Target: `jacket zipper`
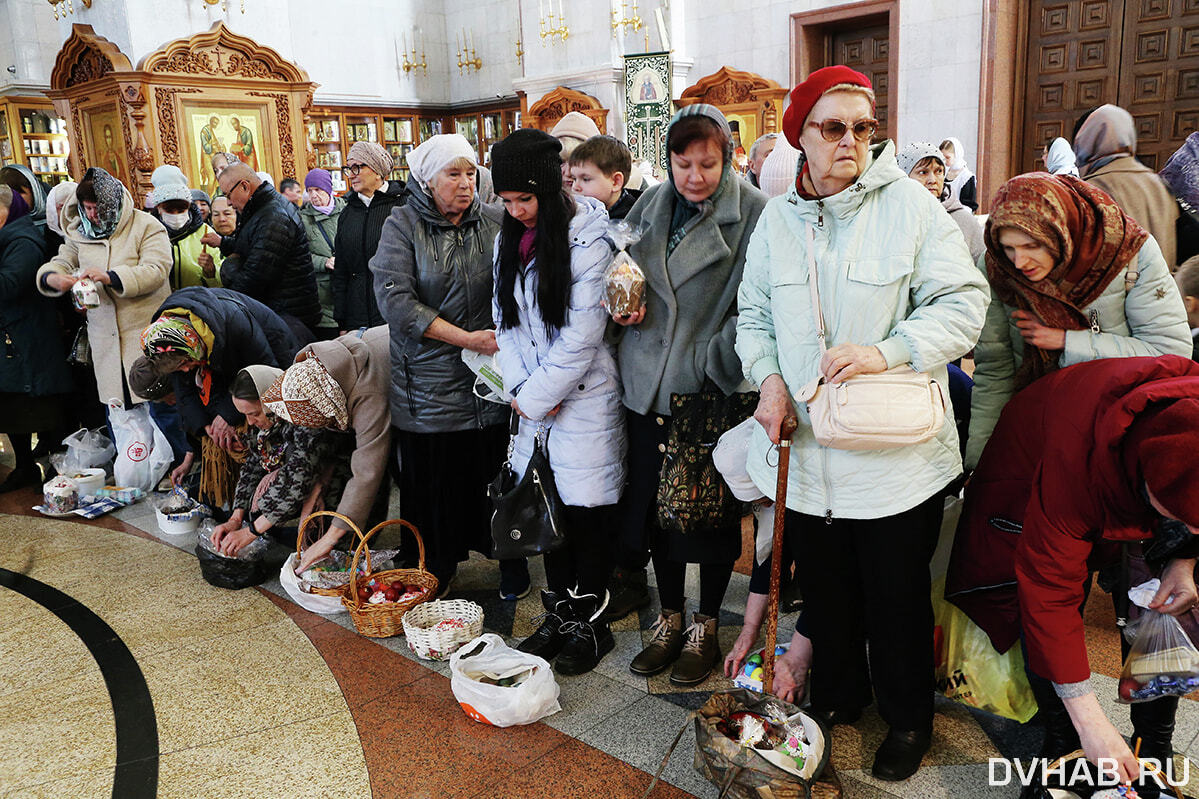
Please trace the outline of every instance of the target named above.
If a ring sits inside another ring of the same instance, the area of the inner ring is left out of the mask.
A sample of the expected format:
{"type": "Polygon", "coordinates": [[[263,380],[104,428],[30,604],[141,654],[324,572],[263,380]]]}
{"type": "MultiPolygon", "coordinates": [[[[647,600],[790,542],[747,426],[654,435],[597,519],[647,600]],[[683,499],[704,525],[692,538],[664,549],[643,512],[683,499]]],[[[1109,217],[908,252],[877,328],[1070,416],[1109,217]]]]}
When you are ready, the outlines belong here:
{"type": "Polygon", "coordinates": [[[833,512],[831,506],[831,487],[828,477],[828,451],[826,447],[822,447],[822,477],[825,491],[826,509],[824,515],[824,521],[827,526],[833,524],[833,512]]]}
{"type": "Polygon", "coordinates": [[[405,390],[411,416],[415,419],[417,415],[416,405],[414,399],[412,391],[412,380],[409,360],[409,356],[405,353],[403,356],[404,369],[406,381],[406,386],[405,390]]]}
{"type": "MultiPolygon", "coordinates": [[[[826,507],[824,515],[824,521],[826,525],[831,525],[833,521],[833,514],[831,506],[831,495],[832,491],[828,476],[828,453],[826,447],[821,447],[822,467],[822,480],[826,507]]],[[[823,228],[823,209],[824,205],[822,200],[817,200],[818,212],[818,226],[823,228]]],[[[826,340],[827,330],[821,329],[816,332],[820,339],[826,340]]],[[[809,274],[809,280],[817,280],[817,275],[809,274]]],[[[815,245],[815,239],[812,244],[815,245]]]]}
{"type": "Polygon", "coordinates": [[[6,349],[6,359],[15,359],[17,356],[14,343],[9,332],[6,328],[4,334],[4,342],[6,349]]]}
{"type": "Polygon", "coordinates": [[[1099,316],[1096,309],[1092,308],[1089,312],[1090,329],[1092,333],[1097,334],[1101,333],[1101,328],[1099,322],[1099,316]]]}
{"type": "MultiPolygon", "coordinates": [[[[462,258],[455,268],[465,288],[467,301],[467,324],[473,322],[474,311],[473,300],[469,278],[465,273],[462,263],[462,258]]],[[[481,404],[484,401],[472,396],[477,429],[482,430],[484,427],[481,404]]],[[[464,247],[464,241],[461,229],[456,226],[455,233],[455,244],[461,251],[464,247]]]]}

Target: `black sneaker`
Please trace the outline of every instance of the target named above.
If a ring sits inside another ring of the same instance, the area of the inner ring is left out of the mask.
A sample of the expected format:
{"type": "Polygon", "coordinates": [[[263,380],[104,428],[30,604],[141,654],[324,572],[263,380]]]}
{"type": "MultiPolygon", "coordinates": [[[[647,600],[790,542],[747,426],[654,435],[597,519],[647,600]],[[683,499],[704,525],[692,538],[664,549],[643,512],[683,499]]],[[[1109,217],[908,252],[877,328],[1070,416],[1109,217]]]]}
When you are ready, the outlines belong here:
{"type": "Polygon", "coordinates": [[[502,600],[509,601],[516,601],[528,595],[530,591],[531,583],[526,559],[522,558],[500,560],[500,578],[499,595],[502,600]]]}
{"type": "Polygon", "coordinates": [[[605,622],[612,622],[620,619],[635,611],[648,606],[651,600],[647,585],[646,569],[628,570],[618,567],[613,573],[611,581],[607,607],[600,619],[605,622]]]}
{"type": "Polygon", "coordinates": [[[540,593],[545,612],[532,620],[542,622],[535,632],[516,646],[518,650],[549,660],[557,656],[567,641],[567,634],[562,631],[563,626],[573,618],[569,600],[556,592],[544,590],[540,593]]]}
{"type": "Polygon", "coordinates": [[[579,675],[591,671],[608,652],[613,650],[615,643],[609,625],[601,620],[609,598],[606,591],[602,601],[596,594],[576,595],[572,590],[568,601],[574,618],[561,626],[560,632],[568,637],[555,663],[555,670],[560,674],[567,676],[579,675]]]}

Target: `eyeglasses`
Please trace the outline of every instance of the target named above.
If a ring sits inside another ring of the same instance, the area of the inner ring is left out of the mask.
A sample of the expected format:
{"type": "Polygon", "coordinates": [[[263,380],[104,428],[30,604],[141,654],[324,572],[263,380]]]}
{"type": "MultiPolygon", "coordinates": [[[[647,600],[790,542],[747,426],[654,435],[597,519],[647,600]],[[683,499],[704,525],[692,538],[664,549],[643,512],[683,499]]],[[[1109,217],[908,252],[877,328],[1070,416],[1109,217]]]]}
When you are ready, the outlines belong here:
{"type": "Polygon", "coordinates": [[[876,133],[878,126],[878,120],[873,118],[861,119],[851,124],[839,119],[831,118],[820,122],[808,122],[810,126],[817,127],[826,141],[837,142],[844,138],[846,131],[852,129],[853,137],[859,142],[868,142],[876,133]]]}
{"type": "Polygon", "coordinates": [[[362,168],[371,169],[362,164],[354,164],[342,167],[341,171],[344,175],[353,176],[358,176],[362,168]]]}

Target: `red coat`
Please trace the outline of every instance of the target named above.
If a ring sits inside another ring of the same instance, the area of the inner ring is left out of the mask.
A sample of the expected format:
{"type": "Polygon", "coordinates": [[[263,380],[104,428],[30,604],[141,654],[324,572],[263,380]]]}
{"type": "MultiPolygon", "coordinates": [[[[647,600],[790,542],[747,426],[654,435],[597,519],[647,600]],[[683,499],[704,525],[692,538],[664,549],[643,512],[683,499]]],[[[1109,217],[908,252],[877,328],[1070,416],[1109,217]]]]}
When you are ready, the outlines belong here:
{"type": "Polygon", "coordinates": [[[1005,652],[1019,639],[1022,624],[1031,671],[1058,683],[1078,682],[1091,677],[1080,608],[1090,570],[1117,561],[1121,542],[1152,538],[1156,515],[1141,496],[1135,469],[1122,456],[1123,437],[1137,415],[1151,403],[1185,397],[1199,398],[1199,363],[1171,354],[1158,358],[1111,358],[1079,364],[1049,374],[1016,395],[1005,408],[969,485],[947,575],[946,595],[986,632],[998,651],[1005,652]]]}

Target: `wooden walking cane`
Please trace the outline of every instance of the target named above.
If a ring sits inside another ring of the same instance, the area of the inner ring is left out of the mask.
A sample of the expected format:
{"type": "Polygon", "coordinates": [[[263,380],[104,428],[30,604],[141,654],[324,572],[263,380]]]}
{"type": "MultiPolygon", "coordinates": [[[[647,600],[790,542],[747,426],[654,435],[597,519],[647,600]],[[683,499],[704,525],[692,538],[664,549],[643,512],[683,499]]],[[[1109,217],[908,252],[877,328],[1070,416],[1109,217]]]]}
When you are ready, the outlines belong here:
{"type": "Polygon", "coordinates": [[[771,569],[766,622],[766,642],[763,652],[763,694],[768,695],[773,693],[774,653],[777,642],[777,629],[781,566],[789,466],[789,460],[791,439],[798,425],[796,416],[789,415],[781,422],[778,449],[778,471],[776,487],[771,569]]]}

